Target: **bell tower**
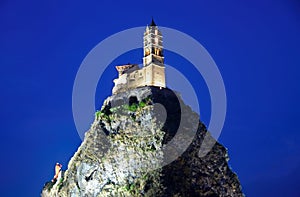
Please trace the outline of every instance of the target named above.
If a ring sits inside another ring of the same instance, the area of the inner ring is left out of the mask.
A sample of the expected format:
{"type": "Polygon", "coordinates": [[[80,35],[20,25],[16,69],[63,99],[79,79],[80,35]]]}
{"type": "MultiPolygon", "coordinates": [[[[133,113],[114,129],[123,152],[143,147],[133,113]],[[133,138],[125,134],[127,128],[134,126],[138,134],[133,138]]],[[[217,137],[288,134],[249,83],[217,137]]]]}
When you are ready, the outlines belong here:
{"type": "Polygon", "coordinates": [[[160,66],[164,66],[163,48],[162,43],[162,35],[158,28],[153,19],[152,20],[150,26],[148,26],[147,25],[146,30],[144,33],[144,50],[143,65],[146,66],[151,65],[149,64],[154,63],[160,66]]]}
{"type": "Polygon", "coordinates": [[[112,91],[114,95],[115,94],[121,92],[127,91],[127,90],[139,87],[151,86],[158,87],[161,89],[166,87],[165,73],[164,56],[163,54],[162,35],[160,31],[152,18],[151,24],[147,26],[144,33],[143,42],[144,55],[143,56],[143,67],[141,68],[136,64],[128,64],[116,66],[116,68],[119,74],[118,78],[114,80],[115,85],[112,91]]]}
{"type": "Polygon", "coordinates": [[[144,82],[141,84],[144,86],[156,86],[161,88],[165,88],[166,87],[165,78],[165,71],[164,60],[162,40],[162,35],[160,31],[152,18],[151,24],[150,25],[146,27],[146,29],[144,33],[143,46],[144,52],[143,63],[144,77],[145,75],[144,82]]]}

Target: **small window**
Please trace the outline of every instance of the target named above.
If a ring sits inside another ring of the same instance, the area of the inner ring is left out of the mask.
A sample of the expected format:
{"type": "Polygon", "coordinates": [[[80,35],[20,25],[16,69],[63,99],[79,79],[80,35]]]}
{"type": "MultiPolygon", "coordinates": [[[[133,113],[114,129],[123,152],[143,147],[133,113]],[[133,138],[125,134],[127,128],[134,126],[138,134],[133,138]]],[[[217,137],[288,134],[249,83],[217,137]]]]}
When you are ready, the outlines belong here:
{"type": "Polygon", "coordinates": [[[146,49],[145,54],[147,57],[150,53],[150,50],[148,49],[146,49]]]}

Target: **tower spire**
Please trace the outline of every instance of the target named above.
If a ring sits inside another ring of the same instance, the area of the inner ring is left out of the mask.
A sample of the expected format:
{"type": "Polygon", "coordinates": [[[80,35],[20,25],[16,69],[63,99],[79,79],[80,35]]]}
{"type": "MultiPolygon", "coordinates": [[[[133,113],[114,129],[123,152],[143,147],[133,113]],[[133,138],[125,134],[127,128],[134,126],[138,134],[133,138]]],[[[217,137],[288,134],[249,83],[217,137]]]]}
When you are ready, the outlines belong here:
{"type": "Polygon", "coordinates": [[[165,67],[164,66],[163,48],[162,43],[162,35],[160,31],[154,21],[153,16],[152,19],[150,26],[148,26],[147,25],[146,30],[144,33],[144,53],[143,64],[144,66],[148,66],[153,63],[159,66],[165,67]]]}
{"type": "Polygon", "coordinates": [[[157,26],[154,21],[153,16],[152,19],[150,26],[157,26]]]}

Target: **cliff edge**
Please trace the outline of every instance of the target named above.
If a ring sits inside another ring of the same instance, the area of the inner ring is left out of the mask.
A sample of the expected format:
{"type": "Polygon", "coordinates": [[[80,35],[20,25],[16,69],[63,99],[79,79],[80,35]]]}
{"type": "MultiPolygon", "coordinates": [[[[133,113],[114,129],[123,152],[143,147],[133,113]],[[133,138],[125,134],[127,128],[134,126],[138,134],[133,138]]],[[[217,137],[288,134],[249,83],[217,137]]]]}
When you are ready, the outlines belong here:
{"type": "Polygon", "coordinates": [[[204,136],[209,134],[204,125],[199,121],[199,117],[189,106],[185,105],[178,94],[167,88],[141,87],[107,97],[100,111],[96,112],[94,121],[90,129],[86,132],[84,140],[68,164],[68,168],[55,183],[49,182],[45,184],[41,194],[42,197],[70,197],[134,196],[219,196],[244,196],[241,190],[241,186],[237,176],[232,171],[228,165],[228,157],[226,148],[210,137],[210,141],[215,143],[213,147],[204,157],[200,157],[199,152],[204,136]]]}

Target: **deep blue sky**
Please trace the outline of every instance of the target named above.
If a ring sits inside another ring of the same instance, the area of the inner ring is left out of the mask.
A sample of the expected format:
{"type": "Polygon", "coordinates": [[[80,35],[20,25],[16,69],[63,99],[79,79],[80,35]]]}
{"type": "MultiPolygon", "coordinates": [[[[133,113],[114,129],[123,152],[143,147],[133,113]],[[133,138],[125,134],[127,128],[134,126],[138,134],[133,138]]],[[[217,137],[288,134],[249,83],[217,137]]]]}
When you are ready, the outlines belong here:
{"type": "MultiPolygon", "coordinates": [[[[74,1],[14,1],[2,0],[0,4],[0,63],[1,67],[0,88],[0,103],[1,173],[0,186],[1,196],[38,196],[44,183],[52,178],[54,164],[58,161],[64,164],[64,169],[81,142],[75,127],[72,114],[72,89],[77,70],[88,52],[97,44],[110,35],[129,28],[149,24],[153,15],[158,25],[174,28],[186,33],[198,40],[209,52],[216,62],[223,77],[227,93],[228,107],[225,125],[219,141],[228,148],[232,168],[238,174],[246,196],[300,196],[299,186],[300,178],[300,126],[299,122],[300,104],[300,89],[299,85],[300,71],[300,4],[297,0],[207,1],[106,1],[102,3],[95,1],[84,2],[74,1]]],[[[104,80],[101,90],[97,92],[96,105],[100,106],[103,100],[110,92],[112,76],[104,80]]],[[[209,122],[210,109],[207,91],[204,87],[203,91],[198,90],[203,97],[201,112],[205,123],[209,122]]],[[[137,51],[117,59],[113,62],[117,64],[137,61],[141,51],[137,51]]],[[[165,58],[168,64],[185,61],[171,53],[165,58]]]]}

